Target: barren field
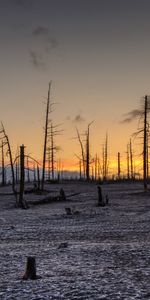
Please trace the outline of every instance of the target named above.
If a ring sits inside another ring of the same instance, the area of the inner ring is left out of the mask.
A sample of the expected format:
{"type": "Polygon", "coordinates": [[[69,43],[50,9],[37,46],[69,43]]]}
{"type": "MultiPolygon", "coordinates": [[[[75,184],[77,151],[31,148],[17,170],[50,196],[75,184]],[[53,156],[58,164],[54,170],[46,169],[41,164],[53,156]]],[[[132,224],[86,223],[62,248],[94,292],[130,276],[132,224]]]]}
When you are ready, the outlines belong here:
{"type": "MultiPolygon", "coordinates": [[[[0,299],[21,300],[57,300],[89,300],[105,299],[108,300],[127,299],[125,300],[136,299],[142,300],[150,298],[150,192],[144,193],[142,185],[137,183],[131,184],[106,184],[102,186],[103,195],[109,194],[109,202],[108,206],[102,207],[97,207],[97,185],[84,183],[65,183],[61,184],[46,185],[46,188],[52,191],[52,195],[57,195],[62,186],[67,196],[68,195],[79,192],[80,194],[70,197],[66,202],[54,202],[42,205],[30,205],[29,209],[25,210],[15,208],[15,200],[13,196],[0,196],[0,299]],[[22,280],[25,269],[26,260],[28,256],[36,256],[37,274],[40,277],[36,280],[22,280]],[[71,215],[66,215],[65,207],[70,207],[74,213],[71,215]]],[[[27,201],[39,199],[44,196],[28,194],[24,196],[27,201]]],[[[11,187],[1,188],[0,192],[6,192],[11,191],[11,187]]]]}

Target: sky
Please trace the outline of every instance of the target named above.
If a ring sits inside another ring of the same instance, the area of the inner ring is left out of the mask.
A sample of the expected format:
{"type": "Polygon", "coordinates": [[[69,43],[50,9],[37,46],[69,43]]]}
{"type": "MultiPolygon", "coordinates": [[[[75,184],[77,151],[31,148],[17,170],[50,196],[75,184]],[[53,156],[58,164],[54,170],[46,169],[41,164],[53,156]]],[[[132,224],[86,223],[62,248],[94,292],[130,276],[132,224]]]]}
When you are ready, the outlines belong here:
{"type": "Polygon", "coordinates": [[[108,135],[109,153],[110,160],[115,159],[117,162],[117,152],[120,152],[122,157],[126,157],[126,146],[131,136],[137,127],[137,120],[128,124],[122,124],[125,114],[134,109],[139,107],[141,98],[145,95],[150,93],[150,19],[149,15],[150,9],[150,0],[54,0],[0,0],[0,118],[4,125],[11,142],[14,155],[17,147],[24,143],[26,147],[26,153],[29,153],[37,159],[41,159],[44,139],[43,133],[48,85],[52,79],[51,101],[56,103],[51,118],[54,124],[61,124],[60,128],[63,129],[63,134],[56,137],[55,143],[62,148],[57,155],[63,162],[64,168],[68,168],[69,164],[74,168],[77,162],[76,156],[81,152],[76,136],[76,126],[81,134],[86,131],[88,123],[95,121],[90,128],[90,147],[92,157],[96,154],[100,155],[107,131],[108,135]]]}

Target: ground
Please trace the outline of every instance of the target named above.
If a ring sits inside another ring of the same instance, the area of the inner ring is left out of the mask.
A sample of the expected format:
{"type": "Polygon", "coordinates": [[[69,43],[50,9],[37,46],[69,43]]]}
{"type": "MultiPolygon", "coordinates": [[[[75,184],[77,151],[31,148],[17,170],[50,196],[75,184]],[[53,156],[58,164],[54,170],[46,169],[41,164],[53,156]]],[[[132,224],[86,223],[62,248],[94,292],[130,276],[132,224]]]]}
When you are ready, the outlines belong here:
{"type": "MultiPolygon", "coordinates": [[[[150,224],[150,192],[144,193],[142,183],[107,184],[102,185],[102,189],[104,200],[107,193],[109,198],[109,202],[108,206],[102,207],[97,206],[98,197],[97,192],[97,184],[88,183],[70,183],[47,185],[46,188],[52,191],[52,195],[57,195],[62,186],[67,196],[78,192],[79,194],[69,198],[66,202],[57,202],[41,205],[30,205],[29,209],[25,210],[15,207],[15,200],[13,196],[0,196],[0,279],[0,299],[21,300],[76,300],[96,300],[100,299],[111,300],[150,299],[150,236],[149,232],[150,224]],[[25,269],[26,260],[28,256],[34,256],[36,260],[38,280],[22,280],[25,269]],[[73,212],[77,212],[70,215],[66,214],[65,207],[70,207],[73,212]]],[[[41,199],[41,195],[35,195],[29,194],[24,196],[27,201],[35,199],[41,199]]],[[[10,187],[0,189],[0,193],[10,191],[10,187]]]]}

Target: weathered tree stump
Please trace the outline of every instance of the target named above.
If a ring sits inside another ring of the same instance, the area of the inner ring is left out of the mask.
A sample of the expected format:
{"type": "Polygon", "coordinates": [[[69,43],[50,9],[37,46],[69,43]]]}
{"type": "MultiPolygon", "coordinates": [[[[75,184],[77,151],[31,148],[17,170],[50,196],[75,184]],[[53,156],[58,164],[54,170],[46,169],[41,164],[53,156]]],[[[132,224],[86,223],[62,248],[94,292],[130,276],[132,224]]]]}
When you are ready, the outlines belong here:
{"type": "Polygon", "coordinates": [[[36,264],[35,257],[27,257],[27,260],[25,274],[23,275],[23,279],[26,280],[30,279],[33,280],[37,279],[36,270],[36,264]]]}
{"type": "Polygon", "coordinates": [[[60,192],[59,198],[60,200],[65,201],[66,200],[66,196],[64,191],[63,188],[61,188],[59,194],[60,192]]]}
{"type": "Polygon", "coordinates": [[[98,206],[105,206],[105,202],[103,200],[102,193],[101,186],[96,187],[98,188],[98,206]]]}
{"type": "Polygon", "coordinates": [[[72,212],[70,207],[66,207],[65,209],[66,211],[67,216],[68,215],[72,215],[72,212]]]}
{"type": "Polygon", "coordinates": [[[109,198],[107,194],[106,196],[106,204],[107,206],[109,202],[109,198]]]}

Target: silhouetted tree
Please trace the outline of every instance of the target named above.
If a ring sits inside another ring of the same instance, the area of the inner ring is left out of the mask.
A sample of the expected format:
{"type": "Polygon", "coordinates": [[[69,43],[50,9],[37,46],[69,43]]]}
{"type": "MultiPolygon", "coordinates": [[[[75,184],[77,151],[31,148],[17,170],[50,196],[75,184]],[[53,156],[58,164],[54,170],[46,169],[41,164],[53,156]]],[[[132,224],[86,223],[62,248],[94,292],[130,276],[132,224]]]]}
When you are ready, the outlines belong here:
{"type": "Polygon", "coordinates": [[[129,145],[130,157],[130,169],[131,179],[135,178],[134,177],[133,166],[133,156],[132,143],[131,138],[130,141],[129,145]]]}
{"type": "Polygon", "coordinates": [[[1,156],[2,160],[1,163],[2,172],[1,170],[2,174],[2,186],[5,186],[6,182],[5,177],[5,168],[4,153],[4,143],[2,139],[1,148],[1,156]]]}
{"type": "Polygon", "coordinates": [[[131,178],[130,177],[130,171],[129,158],[129,142],[127,145],[127,179],[131,178]]]}
{"type": "Polygon", "coordinates": [[[51,120],[50,122],[50,126],[48,128],[48,141],[50,145],[47,147],[48,163],[48,178],[50,181],[50,172],[51,174],[52,180],[54,180],[55,165],[56,161],[55,158],[56,152],[60,150],[60,147],[55,145],[55,140],[54,140],[56,136],[60,135],[63,131],[64,130],[59,130],[59,126],[62,124],[59,124],[54,126],[51,120]]]}
{"type": "Polygon", "coordinates": [[[144,189],[147,189],[148,170],[148,143],[149,131],[149,127],[148,116],[150,112],[150,97],[146,95],[145,94],[144,101],[142,101],[142,108],[140,109],[133,110],[127,114],[126,113],[127,118],[123,120],[123,123],[132,121],[134,118],[138,118],[139,119],[139,123],[138,130],[134,135],[135,137],[141,134],[142,134],[143,142],[143,153],[142,151],[143,157],[143,177],[144,189]],[[141,125],[142,123],[142,127],[141,125]]]}
{"type": "Polygon", "coordinates": [[[121,167],[120,164],[121,166],[120,161],[120,152],[118,152],[118,179],[120,179],[121,169],[121,167]]]}
{"type": "Polygon", "coordinates": [[[1,129],[0,134],[2,135],[1,139],[2,139],[4,143],[3,144],[4,147],[6,144],[7,149],[7,153],[8,153],[10,159],[10,163],[12,176],[12,189],[16,199],[16,205],[17,203],[17,193],[15,187],[15,176],[13,162],[12,153],[10,144],[8,136],[6,133],[5,129],[2,122],[1,123],[1,129]]]}
{"type": "Polygon", "coordinates": [[[41,188],[42,190],[44,189],[45,173],[46,156],[47,147],[48,131],[49,120],[50,106],[50,94],[51,86],[52,82],[50,80],[48,91],[47,102],[46,113],[45,126],[44,131],[45,129],[44,137],[44,141],[43,156],[43,161],[42,176],[41,188]]]}
{"type": "Polygon", "coordinates": [[[102,150],[102,174],[103,180],[106,180],[108,176],[108,134],[106,134],[105,144],[103,145],[102,150]]]}

